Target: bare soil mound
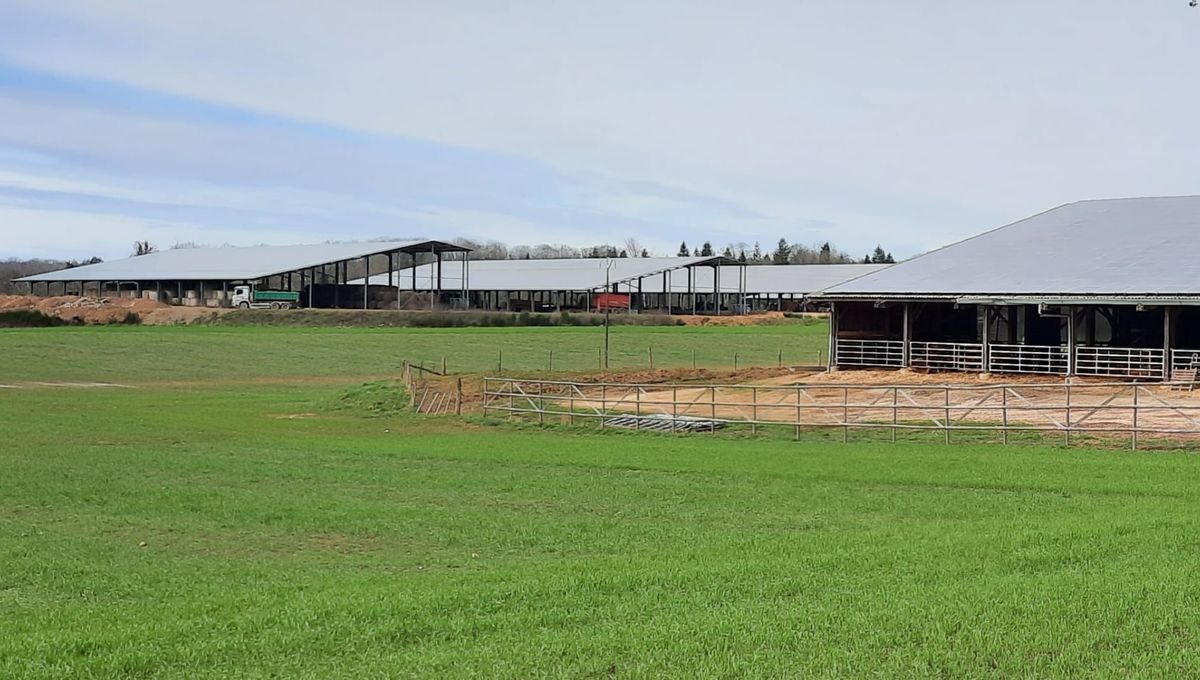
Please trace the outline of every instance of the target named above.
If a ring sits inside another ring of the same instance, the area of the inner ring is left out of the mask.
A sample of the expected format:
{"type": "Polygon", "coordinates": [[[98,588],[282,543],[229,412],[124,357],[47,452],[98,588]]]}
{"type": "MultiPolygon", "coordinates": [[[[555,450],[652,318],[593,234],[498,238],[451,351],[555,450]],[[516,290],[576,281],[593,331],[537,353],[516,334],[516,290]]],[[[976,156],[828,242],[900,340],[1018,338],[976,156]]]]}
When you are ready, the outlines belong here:
{"type": "Polygon", "coordinates": [[[158,301],[139,298],[126,298],[62,296],[47,297],[20,295],[0,295],[0,311],[17,310],[31,310],[72,322],[90,324],[103,324],[123,322],[130,313],[136,314],[142,324],[162,324],[189,323],[197,319],[217,315],[226,310],[172,306],[158,301]]]}

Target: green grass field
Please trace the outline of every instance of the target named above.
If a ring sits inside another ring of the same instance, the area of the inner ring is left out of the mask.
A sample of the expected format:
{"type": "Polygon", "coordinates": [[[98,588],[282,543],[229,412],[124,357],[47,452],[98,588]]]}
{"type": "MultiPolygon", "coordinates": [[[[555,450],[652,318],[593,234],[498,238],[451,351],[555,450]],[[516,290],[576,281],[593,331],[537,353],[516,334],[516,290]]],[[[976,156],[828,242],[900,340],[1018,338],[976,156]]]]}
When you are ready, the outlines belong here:
{"type": "MultiPolygon", "coordinates": [[[[115,326],[0,330],[0,384],[24,381],[90,381],[135,382],[314,377],[343,378],[394,375],[405,360],[435,365],[445,356],[451,372],[493,372],[501,362],[504,370],[524,371],[546,369],[552,360],[555,370],[596,371],[603,342],[602,327],[526,328],[407,329],[154,326],[138,327],[115,326]]],[[[776,365],[781,351],[786,363],[815,365],[818,352],[827,348],[827,325],[818,319],[781,325],[725,328],[615,326],[611,329],[610,366],[614,368],[647,368],[652,348],[656,367],[691,367],[694,355],[698,367],[725,368],[733,365],[735,353],[741,366],[776,365]]]]}
{"type": "MultiPolygon", "coordinates": [[[[495,348],[589,347],[591,329],[428,331],[262,331],[254,329],[72,328],[0,332],[0,383],[24,386],[0,391],[0,678],[126,677],[419,677],[1188,676],[1200,671],[1200,495],[1193,455],[1024,447],[795,442],[778,438],[670,436],[412,417],[402,412],[367,418],[341,400],[384,362],[441,356],[484,370],[495,348]],[[129,388],[37,386],[32,381],[123,381],[129,388]]],[[[653,337],[688,361],[696,338],[715,358],[732,345],[773,356],[784,332],[803,345],[823,329],[621,329],[632,348],[653,337]]]]}

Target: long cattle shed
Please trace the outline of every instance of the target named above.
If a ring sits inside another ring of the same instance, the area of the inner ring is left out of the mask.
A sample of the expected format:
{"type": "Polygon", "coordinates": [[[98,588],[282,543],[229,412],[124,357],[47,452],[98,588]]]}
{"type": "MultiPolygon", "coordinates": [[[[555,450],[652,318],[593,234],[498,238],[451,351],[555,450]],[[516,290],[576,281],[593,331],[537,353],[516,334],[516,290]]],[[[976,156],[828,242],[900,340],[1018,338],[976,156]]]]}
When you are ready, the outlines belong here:
{"type": "MultiPolygon", "coordinates": [[[[300,305],[310,307],[367,307],[389,293],[350,284],[351,275],[361,277],[377,271],[390,272],[405,264],[416,265],[425,259],[437,265],[451,258],[460,271],[470,274],[470,249],[440,240],[419,241],[334,243],[329,244],[172,249],[119,260],[65,269],[17,279],[28,284],[31,294],[85,294],[148,297],[177,304],[197,306],[224,306],[228,303],[231,286],[245,284],[300,293],[300,305]]],[[[425,291],[435,298],[463,297],[463,292],[443,285],[443,280],[435,276],[425,291]]],[[[390,290],[390,304],[394,306],[401,291],[390,290]]]]}
{"type": "MultiPolygon", "coordinates": [[[[750,265],[720,257],[625,258],[609,259],[475,260],[470,263],[469,274],[464,275],[461,262],[448,261],[441,264],[441,279],[466,290],[473,308],[546,311],[592,308],[605,292],[628,297],[631,310],[671,313],[714,313],[768,309],[793,310],[802,308],[810,295],[835,284],[882,269],[885,265],[836,264],[802,265],[750,265]]],[[[438,264],[430,263],[370,277],[371,286],[397,286],[405,290],[424,291],[438,276],[438,264]]]]}
{"type": "Polygon", "coordinates": [[[1194,252],[1200,233],[1200,196],[1090,200],[1065,205],[829,288],[817,297],[833,306],[829,349],[835,366],[1094,376],[1163,380],[1200,366],[1200,260],[1194,252]]]}

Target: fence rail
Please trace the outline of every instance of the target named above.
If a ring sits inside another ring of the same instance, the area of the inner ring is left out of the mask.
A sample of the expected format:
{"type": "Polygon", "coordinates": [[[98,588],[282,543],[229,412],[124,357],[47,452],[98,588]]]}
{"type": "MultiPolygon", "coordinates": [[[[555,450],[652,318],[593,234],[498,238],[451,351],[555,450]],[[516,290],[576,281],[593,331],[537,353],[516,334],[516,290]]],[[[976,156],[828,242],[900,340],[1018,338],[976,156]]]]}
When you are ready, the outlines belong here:
{"type": "Polygon", "coordinates": [[[1171,367],[1173,371],[1178,370],[1194,368],[1200,368],[1200,350],[1194,349],[1171,349],[1171,367]]]}
{"type": "Polygon", "coordinates": [[[1141,378],[1160,380],[1164,378],[1164,367],[1165,349],[1081,346],[1076,348],[1076,365],[1075,370],[1078,375],[1141,378]]]}
{"type": "Polygon", "coordinates": [[[1067,347],[1052,346],[994,344],[989,346],[989,371],[999,373],[1024,373],[1064,375],[1068,373],[1069,363],[1069,353],[1067,347]]]}
{"type": "Polygon", "coordinates": [[[970,371],[979,372],[983,370],[983,345],[979,343],[915,342],[910,342],[910,365],[915,368],[939,370],[970,371]]]}
{"type": "Polygon", "coordinates": [[[445,362],[443,361],[443,373],[404,361],[402,372],[402,380],[411,401],[410,406],[414,412],[429,415],[445,415],[450,414],[461,415],[463,400],[462,378],[455,379],[452,390],[441,386],[428,379],[428,375],[444,376],[445,362]]]}
{"type": "Polygon", "coordinates": [[[902,367],[904,363],[904,341],[871,340],[837,339],[834,346],[836,364],[844,366],[895,367],[902,367]]]}
{"type": "Polygon", "coordinates": [[[606,428],[618,419],[637,428],[652,422],[658,430],[666,420],[672,428],[693,431],[694,420],[703,418],[714,432],[718,424],[747,426],[784,425],[794,427],[798,438],[803,429],[841,428],[844,439],[852,429],[890,430],[894,441],[897,432],[919,430],[943,432],[948,443],[954,431],[992,431],[1001,433],[1006,444],[1011,432],[1032,431],[1062,434],[1068,443],[1075,434],[1129,437],[1136,450],[1139,438],[1150,435],[1200,439],[1200,399],[1168,391],[1169,384],[1144,385],[1131,383],[967,385],[727,385],[588,383],[567,381],[484,378],[483,414],[534,417],[543,424],[549,418],[572,423],[591,420],[606,428]]]}

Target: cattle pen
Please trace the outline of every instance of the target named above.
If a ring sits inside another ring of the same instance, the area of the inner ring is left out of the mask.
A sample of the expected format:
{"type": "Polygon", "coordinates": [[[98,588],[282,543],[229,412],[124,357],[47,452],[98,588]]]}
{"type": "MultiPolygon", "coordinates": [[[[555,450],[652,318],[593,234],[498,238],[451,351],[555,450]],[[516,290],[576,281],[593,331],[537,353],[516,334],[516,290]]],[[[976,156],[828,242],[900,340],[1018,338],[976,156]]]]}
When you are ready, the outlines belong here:
{"type": "Polygon", "coordinates": [[[1187,385],[1100,382],[1018,383],[970,385],[874,385],[806,383],[789,385],[610,383],[485,377],[482,413],[536,419],[540,424],[594,422],[600,427],[627,427],[637,430],[710,431],[730,426],[748,427],[753,433],[766,426],[790,426],[798,437],[805,430],[840,430],[844,440],[852,430],[889,431],[893,442],[904,431],[936,431],[949,443],[954,432],[996,432],[1006,444],[1013,433],[1059,434],[1068,445],[1076,435],[1127,439],[1134,450],[1149,436],[1200,441],[1200,401],[1187,385]]]}

